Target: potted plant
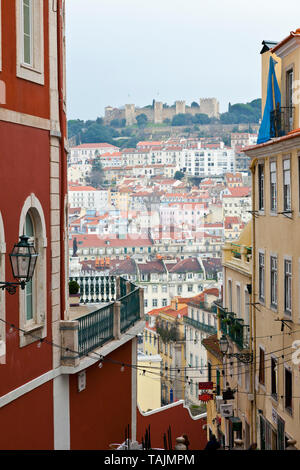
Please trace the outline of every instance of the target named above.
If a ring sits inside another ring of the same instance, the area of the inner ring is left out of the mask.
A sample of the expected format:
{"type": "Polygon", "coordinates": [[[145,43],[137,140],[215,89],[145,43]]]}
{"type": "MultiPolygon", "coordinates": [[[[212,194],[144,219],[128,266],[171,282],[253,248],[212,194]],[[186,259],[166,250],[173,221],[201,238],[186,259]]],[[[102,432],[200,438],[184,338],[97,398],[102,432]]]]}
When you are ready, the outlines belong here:
{"type": "Polygon", "coordinates": [[[80,294],[79,292],[80,288],[79,284],[75,281],[74,280],[69,282],[69,293],[70,303],[70,307],[75,307],[79,306],[80,302],[80,294]]]}

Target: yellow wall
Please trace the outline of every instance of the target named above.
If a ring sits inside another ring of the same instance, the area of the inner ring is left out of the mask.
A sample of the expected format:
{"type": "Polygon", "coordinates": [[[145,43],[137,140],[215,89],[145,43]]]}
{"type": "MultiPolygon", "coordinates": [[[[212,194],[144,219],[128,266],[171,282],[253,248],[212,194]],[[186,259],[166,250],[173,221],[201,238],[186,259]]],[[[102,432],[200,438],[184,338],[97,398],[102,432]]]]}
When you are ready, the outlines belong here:
{"type": "Polygon", "coordinates": [[[160,408],[161,404],[161,389],[160,366],[160,360],[161,360],[159,356],[152,357],[148,357],[138,361],[137,384],[137,400],[141,411],[146,412],[155,409],[160,408]],[[145,373],[142,372],[145,370],[145,373]]]}

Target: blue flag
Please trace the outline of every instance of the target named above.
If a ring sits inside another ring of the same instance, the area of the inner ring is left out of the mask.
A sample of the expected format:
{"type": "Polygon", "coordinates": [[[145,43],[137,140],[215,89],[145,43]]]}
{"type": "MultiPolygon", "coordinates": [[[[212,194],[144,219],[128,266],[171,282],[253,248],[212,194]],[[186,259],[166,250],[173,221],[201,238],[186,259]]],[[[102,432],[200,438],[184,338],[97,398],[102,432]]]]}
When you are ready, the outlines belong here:
{"type": "Polygon", "coordinates": [[[264,111],[263,117],[259,131],[257,142],[257,144],[263,143],[268,141],[271,137],[271,112],[277,108],[281,108],[281,93],[278,84],[276,76],[274,67],[275,63],[274,59],[270,56],[269,71],[268,81],[267,88],[267,96],[264,111]]]}

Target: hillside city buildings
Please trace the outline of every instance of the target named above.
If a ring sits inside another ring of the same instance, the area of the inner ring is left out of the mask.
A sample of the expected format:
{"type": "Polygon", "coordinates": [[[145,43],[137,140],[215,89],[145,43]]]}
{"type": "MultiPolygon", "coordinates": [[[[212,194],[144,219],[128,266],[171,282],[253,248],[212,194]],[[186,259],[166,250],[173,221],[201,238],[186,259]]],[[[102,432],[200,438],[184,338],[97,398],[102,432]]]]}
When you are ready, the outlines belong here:
{"type": "Polygon", "coordinates": [[[203,340],[212,372],[209,379],[215,383],[219,370],[219,390],[207,406],[208,434],[215,434],[224,446],[233,447],[235,441],[241,442],[246,448],[255,441],[259,449],[268,450],[299,449],[299,428],[299,362],[298,357],[299,333],[299,241],[297,236],[299,229],[300,174],[299,153],[299,104],[296,93],[300,63],[299,28],[278,43],[265,41],[261,52],[262,70],[262,121],[257,143],[244,151],[251,158],[252,190],[252,220],[240,235],[235,244],[225,243],[223,250],[223,302],[217,302],[218,316],[217,333],[203,340]]]}
{"type": "MultiPolygon", "coordinates": [[[[262,41],[262,118],[259,134],[232,132],[230,146],[215,136],[192,138],[171,137],[160,141],[140,141],[135,148],[124,149],[107,143],[82,144],[69,148],[66,117],[65,6],[64,0],[0,2],[0,181],[0,418],[2,426],[0,448],[10,450],[81,450],[144,449],[150,427],[155,430],[151,446],[167,451],[166,434],[173,449],[177,435],[188,434],[191,450],[202,450],[214,434],[223,449],[246,448],[255,443],[262,450],[298,449],[300,444],[299,295],[300,134],[299,109],[296,90],[300,64],[300,28],[279,42],[262,41]]],[[[131,125],[142,111],[157,123],[175,114],[201,112],[218,119],[218,102],[214,99],[203,99],[189,108],[180,100],[172,108],[155,101],[148,109],[127,105],[124,110],[107,108],[105,119],[124,118],[131,125]]]]}
{"type": "MultiPolygon", "coordinates": [[[[207,365],[207,352],[201,341],[217,332],[217,308],[214,303],[221,298],[223,278],[222,251],[225,242],[233,248],[251,216],[251,179],[248,171],[236,171],[236,150],[226,147],[219,138],[197,139],[174,139],[166,141],[144,141],[137,144],[136,148],[123,150],[97,144],[83,144],[70,149],[68,168],[69,182],[69,234],[70,278],[80,284],[81,302],[90,302],[96,294],[106,295],[106,287],[101,289],[101,279],[119,276],[143,289],[143,306],[146,317],[146,326],[139,340],[139,364],[146,369],[138,375],[138,399],[143,409],[148,411],[154,407],[165,406],[182,399],[189,407],[205,412],[205,408],[199,400],[199,381],[208,380],[207,365]],[[103,176],[102,183],[96,188],[89,183],[95,161],[99,162],[103,176]],[[147,392],[152,382],[145,371],[153,368],[160,377],[153,378],[152,393],[147,392]],[[178,171],[181,179],[173,178],[178,171]]],[[[238,153],[246,141],[250,146],[254,136],[244,134],[238,153]]]]}

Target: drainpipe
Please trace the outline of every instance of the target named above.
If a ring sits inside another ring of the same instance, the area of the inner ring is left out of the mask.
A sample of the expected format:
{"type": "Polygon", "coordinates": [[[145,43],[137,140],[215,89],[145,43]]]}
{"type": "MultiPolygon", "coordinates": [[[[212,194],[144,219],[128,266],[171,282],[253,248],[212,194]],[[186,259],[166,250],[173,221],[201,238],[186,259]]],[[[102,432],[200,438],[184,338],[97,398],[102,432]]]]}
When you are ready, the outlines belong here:
{"type": "Polygon", "coordinates": [[[63,0],[57,0],[57,57],[58,79],[59,114],[60,130],[61,135],[60,144],[60,224],[60,261],[61,283],[60,295],[61,305],[61,319],[64,319],[66,306],[66,267],[66,256],[65,247],[66,233],[65,226],[68,222],[65,218],[65,199],[67,192],[67,187],[66,174],[67,170],[66,165],[65,140],[67,135],[66,128],[66,116],[64,108],[64,96],[63,92],[64,86],[64,78],[63,29],[63,0]]]}
{"type": "Polygon", "coordinates": [[[256,410],[257,406],[256,401],[257,400],[255,383],[256,371],[256,310],[254,305],[256,300],[256,277],[255,273],[256,267],[256,248],[255,225],[255,171],[257,159],[255,158],[251,163],[250,168],[252,176],[252,281],[251,304],[251,337],[253,337],[253,346],[252,350],[253,354],[253,361],[251,369],[251,389],[253,392],[254,399],[251,403],[251,437],[252,443],[256,441],[257,432],[256,419],[256,410]]]}

